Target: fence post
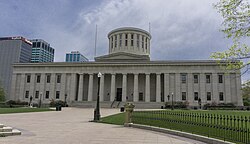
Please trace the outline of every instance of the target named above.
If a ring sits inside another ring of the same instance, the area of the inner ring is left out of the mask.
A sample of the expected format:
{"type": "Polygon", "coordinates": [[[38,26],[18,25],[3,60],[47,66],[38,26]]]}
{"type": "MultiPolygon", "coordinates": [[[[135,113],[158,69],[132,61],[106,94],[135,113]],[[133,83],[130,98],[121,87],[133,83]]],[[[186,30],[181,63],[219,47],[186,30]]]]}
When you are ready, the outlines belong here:
{"type": "Polygon", "coordinates": [[[131,122],[131,118],[133,110],[135,106],[133,103],[126,103],[125,106],[125,112],[126,110],[125,115],[125,121],[124,125],[125,127],[129,127],[129,125],[131,122]]]}

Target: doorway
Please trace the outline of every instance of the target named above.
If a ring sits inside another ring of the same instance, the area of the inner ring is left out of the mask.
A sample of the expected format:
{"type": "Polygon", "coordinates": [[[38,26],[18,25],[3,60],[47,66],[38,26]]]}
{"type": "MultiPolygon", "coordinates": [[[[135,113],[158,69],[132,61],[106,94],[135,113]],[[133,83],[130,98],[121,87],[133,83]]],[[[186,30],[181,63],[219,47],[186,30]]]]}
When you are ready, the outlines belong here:
{"type": "Polygon", "coordinates": [[[122,101],[122,88],[117,88],[116,97],[116,101],[122,101]]]}

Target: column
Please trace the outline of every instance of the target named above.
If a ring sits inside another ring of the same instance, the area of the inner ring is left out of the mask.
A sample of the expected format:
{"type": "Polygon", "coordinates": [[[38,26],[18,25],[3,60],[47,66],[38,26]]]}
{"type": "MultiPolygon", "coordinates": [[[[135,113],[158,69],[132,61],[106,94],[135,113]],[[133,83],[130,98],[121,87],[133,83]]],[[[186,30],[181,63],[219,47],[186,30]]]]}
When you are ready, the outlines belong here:
{"type": "Polygon", "coordinates": [[[241,76],[240,72],[238,73],[236,73],[236,89],[237,103],[238,106],[243,106],[243,101],[241,91],[241,76]]]}
{"type": "Polygon", "coordinates": [[[18,99],[23,100],[25,98],[24,93],[24,89],[27,82],[25,78],[26,78],[26,76],[23,72],[21,75],[20,89],[19,97],[15,99],[17,100],[18,99]]]}
{"type": "Polygon", "coordinates": [[[72,101],[74,101],[76,96],[76,73],[72,73],[71,75],[70,90],[69,100],[72,101]]]}
{"type": "Polygon", "coordinates": [[[134,102],[138,102],[138,74],[134,74],[134,87],[133,100],[134,102]]]}
{"type": "Polygon", "coordinates": [[[180,77],[180,73],[175,73],[175,92],[174,97],[176,102],[179,101],[181,101],[181,85],[180,81],[181,81],[180,77]]]}
{"type": "Polygon", "coordinates": [[[201,101],[202,103],[206,103],[207,100],[206,95],[206,77],[204,73],[200,73],[200,95],[201,101]]]}
{"type": "Polygon", "coordinates": [[[45,90],[45,85],[46,81],[45,76],[46,78],[45,73],[42,73],[41,75],[40,88],[40,94],[42,91],[42,100],[46,99],[45,98],[45,93],[46,95],[45,90]]]}
{"type": "Polygon", "coordinates": [[[193,74],[192,73],[188,73],[188,82],[187,80],[188,84],[188,90],[187,99],[191,106],[193,103],[194,99],[193,84],[193,74]]]}
{"type": "Polygon", "coordinates": [[[219,101],[218,85],[218,74],[216,73],[212,73],[212,101],[218,103],[219,101]]]}
{"type": "Polygon", "coordinates": [[[56,96],[55,97],[55,92],[56,78],[56,74],[54,73],[51,74],[51,79],[50,90],[50,94],[51,96],[50,97],[55,100],[56,96]]]}
{"type": "MultiPolygon", "coordinates": [[[[30,85],[30,92],[29,92],[31,96],[32,94],[33,98],[37,99],[35,97],[35,93],[36,79],[36,74],[31,74],[30,82],[29,87],[30,85]]],[[[39,94],[40,96],[40,91],[39,94]]],[[[38,95],[38,97],[39,97],[39,96],[38,95]]]]}
{"type": "Polygon", "coordinates": [[[60,95],[61,95],[60,99],[64,101],[65,100],[66,88],[66,73],[62,73],[61,76],[61,84],[60,82],[61,90],[60,95]]]}
{"type": "Polygon", "coordinates": [[[115,77],[116,75],[115,74],[111,74],[111,88],[110,101],[114,101],[115,99],[115,77]]]}
{"type": "Polygon", "coordinates": [[[103,100],[104,102],[104,82],[105,74],[102,74],[101,78],[100,79],[100,87],[99,91],[100,93],[99,94],[101,103],[103,100]]]}
{"type": "Polygon", "coordinates": [[[160,86],[161,82],[161,78],[160,80],[161,77],[159,76],[161,76],[158,72],[156,75],[156,102],[161,102],[161,84],[160,86]]]}
{"type": "MultiPolygon", "coordinates": [[[[164,98],[166,102],[168,100],[168,96],[169,94],[169,98],[170,98],[169,91],[169,75],[170,74],[166,73],[164,75],[164,98]]],[[[169,99],[169,100],[170,100],[170,99],[169,99]]]]}
{"type": "Polygon", "coordinates": [[[150,73],[146,73],[146,78],[145,91],[145,102],[150,102],[150,73]]]}
{"type": "MultiPolygon", "coordinates": [[[[10,95],[10,100],[16,100],[16,80],[17,74],[15,73],[13,73],[12,76],[11,88],[10,95]]],[[[24,84],[23,82],[22,84],[24,84]]]]}
{"type": "Polygon", "coordinates": [[[127,74],[123,74],[122,88],[122,101],[125,102],[126,102],[127,98],[127,74]]]}
{"type": "Polygon", "coordinates": [[[88,93],[88,101],[93,101],[93,74],[89,74],[89,80],[88,93]]]}
{"type": "Polygon", "coordinates": [[[83,79],[84,75],[82,74],[80,74],[79,82],[78,93],[78,99],[76,100],[80,101],[83,101],[83,79]]]}

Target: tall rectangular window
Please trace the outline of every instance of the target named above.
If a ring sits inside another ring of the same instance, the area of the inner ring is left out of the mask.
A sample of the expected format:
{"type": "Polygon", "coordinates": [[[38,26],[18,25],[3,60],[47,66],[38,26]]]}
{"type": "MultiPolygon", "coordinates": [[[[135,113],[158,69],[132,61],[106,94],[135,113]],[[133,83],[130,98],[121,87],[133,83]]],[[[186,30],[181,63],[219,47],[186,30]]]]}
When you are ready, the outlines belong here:
{"type": "Polygon", "coordinates": [[[210,83],[211,81],[211,76],[210,75],[206,75],[206,83],[210,83]]]}
{"type": "Polygon", "coordinates": [[[39,98],[39,91],[36,91],[35,94],[35,98],[39,98]]]}
{"type": "Polygon", "coordinates": [[[56,99],[59,99],[60,97],[60,91],[56,91],[56,99]]]}
{"type": "Polygon", "coordinates": [[[119,34],[119,40],[120,38],[119,43],[119,47],[123,46],[122,45],[122,34],[119,34]]]}
{"type": "Polygon", "coordinates": [[[40,48],[41,44],[41,42],[37,42],[37,47],[40,48]]]}
{"type": "Polygon", "coordinates": [[[195,74],[194,77],[194,83],[198,83],[199,79],[198,80],[198,75],[195,74]]]}
{"type": "Polygon", "coordinates": [[[37,80],[36,78],[38,84],[39,82],[40,84],[41,75],[37,75],[37,80]]]}
{"type": "Polygon", "coordinates": [[[113,37],[111,37],[111,48],[113,48],[113,37]]]}
{"type": "Polygon", "coordinates": [[[144,36],[142,36],[142,48],[144,48],[144,36]]]}
{"type": "Polygon", "coordinates": [[[115,35],[115,49],[117,46],[117,35],[115,35]]]}
{"type": "Polygon", "coordinates": [[[211,92],[207,92],[207,101],[211,101],[211,92]]]}
{"type": "Polygon", "coordinates": [[[140,38],[138,33],[137,36],[137,48],[139,48],[139,43],[140,39],[138,38],[140,38]]]}
{"type": "Polygon", "coordinates": [[[186,100],[186,92],[182,92],[182,100],[186,100]]]}
{"type": "Polygon", "coordinates": [[[222,101],[224,100],[224,97],[223,92],[219,92],[219,100],[222,101]]]}
{"type": "Polygon", "coordinates": [[[57,83],[61,83],[61,75],[59,73],[57,76],[57,83]]]}
{"type": "Polygon", "coordinates": [[[27,83],[30,83],[31,75],[27,75],[26,80],[27,83]]]}
{"type": "Polygon", "coordinates": [[[131,35],[131,46],[133,46],[134,39],[134,35],[132,33],[131,35]]]}
{"type": "Polygon", "coordinates": [[[49,91],[46,91],[45,98],[48,99],[49,99],[49,91]]]}
{"type": "Polygon", "coordinates": [[[125,34],[125,46],[127,46],[128,36],[128,34],[125,34]]]}
{"type": "Polygon", "coordinates": [[[147,49],[147,37],[145,40],[145,49],[147,49]]]}
{"type": "Polygon", "coordinates": [[[198,99],[198,92],[194,92],[194,100],[197,101],[198,99]]]}
{"type": "Polygon", "coordinates": [[[224,75],[220,74],[219,73],[218,78],[219,83],[223,83],[223,76],[224,75]]]}
{"type": "Polygon", "coordinates": [[[186,83],[186,74],[181,74],[181,81],[182,83],[186,83]]]}
{"type": "Polygon", "coordinates": [[[49,82],[50,84],[51,77],[51,76],[52,75],[48,74],[46,79],[48,84],[49,82]]]}
{"type": "Polygon", "coordinates": [[[26,91],[25,94],[25,98],[29,98],[29,91],[26,91]]]}

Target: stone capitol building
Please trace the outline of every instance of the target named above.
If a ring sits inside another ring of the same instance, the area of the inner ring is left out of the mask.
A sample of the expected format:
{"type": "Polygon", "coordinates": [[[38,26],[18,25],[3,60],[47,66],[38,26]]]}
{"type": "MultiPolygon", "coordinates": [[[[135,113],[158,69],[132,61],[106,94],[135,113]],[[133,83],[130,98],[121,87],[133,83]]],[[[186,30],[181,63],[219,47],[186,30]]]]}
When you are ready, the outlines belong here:
{"type": "Polygon", "coordinates": [[[201,99],[202,105],[209,103],[233,103],[238,106],[243,105],[241,94],[241,82],[240,71],[224,71],[216,61],[212,60],[186,60],[150,61],[150,44],[151,36],[149,32],[138,28],[126,27],[113,30],[108,34],[109,46],[109,54],[98,57],[96,57],[94,62],[70,63],[65,62],[43,63],[17,63],[13,65],[13,70],[11,90],[11,99],[15,100],[28,101],[31,96],[33,97],[33,102],[37,102],[41,99],[43,103],[49,103],[52,99],[57,100],[66,100],[68,104],[74,106],[93,107],[97,98],[98,77],[97,76],[98,72],[103,73],[100,82],[100,103],[102,107],[109,107],[113,104],[122,106],[125,102],[132,102],[138,107],[152,108],[164,105],[164,102],[171,102],[173,97],[174,102],[187,102],[191,106],[198,106],[198,99],[201,99]]]}

